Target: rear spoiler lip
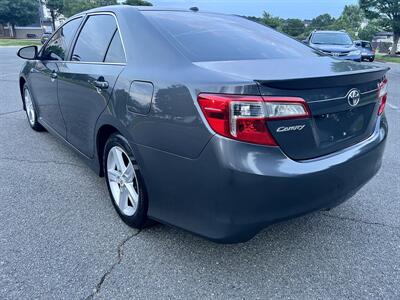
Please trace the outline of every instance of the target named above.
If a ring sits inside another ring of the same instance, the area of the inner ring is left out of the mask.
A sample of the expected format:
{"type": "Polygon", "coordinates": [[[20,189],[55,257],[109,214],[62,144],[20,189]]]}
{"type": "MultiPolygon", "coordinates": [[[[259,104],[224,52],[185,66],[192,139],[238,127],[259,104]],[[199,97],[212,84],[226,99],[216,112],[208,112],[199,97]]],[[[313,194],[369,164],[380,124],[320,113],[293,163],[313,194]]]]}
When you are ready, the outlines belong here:
{"type": "Polygon", "coordinates": [[[293,78],[272,80],[253,80],[260,85],[278,89],[295,90],[302,89],[306,89],[325,88],[337,86],[346,86],[350,84],[358,84],[374,80],[378,80],[383,79],[384,75],[391,69],[388,67],[381,67],[376,69],[362,70],[339,73],[338,74],[318,77],[293,78]],[[357,76],[353,78],[349,82],[349,77],[353,76],[357,76]]]}

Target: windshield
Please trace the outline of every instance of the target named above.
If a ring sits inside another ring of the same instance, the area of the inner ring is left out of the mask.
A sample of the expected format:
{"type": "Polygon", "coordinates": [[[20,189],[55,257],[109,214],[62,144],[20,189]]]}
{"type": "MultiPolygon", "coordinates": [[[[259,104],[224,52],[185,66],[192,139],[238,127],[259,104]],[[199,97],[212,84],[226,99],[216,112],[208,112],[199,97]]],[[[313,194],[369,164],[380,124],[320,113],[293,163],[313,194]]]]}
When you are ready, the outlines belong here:
{"type": "Polygon", "coordinates": [[[241,17],[216,14],[196,13],[172,11],[141,11],[168,39],[173,44],[186,56],[192,61],[218,61],[293,58],[315,57],[319,55],[316,51],[291,38],[275,31],[270,28],[245,19],[241,17]]]}
{"type": "Polygon", "coordinates": [[[313,34],[312,41],[310,41],[314,44],[321,44],[340,45],[349,45],[353,44],[352,40],[348,34],[346,33],[324,32],[326,33],[317,33],[313,34]]]}

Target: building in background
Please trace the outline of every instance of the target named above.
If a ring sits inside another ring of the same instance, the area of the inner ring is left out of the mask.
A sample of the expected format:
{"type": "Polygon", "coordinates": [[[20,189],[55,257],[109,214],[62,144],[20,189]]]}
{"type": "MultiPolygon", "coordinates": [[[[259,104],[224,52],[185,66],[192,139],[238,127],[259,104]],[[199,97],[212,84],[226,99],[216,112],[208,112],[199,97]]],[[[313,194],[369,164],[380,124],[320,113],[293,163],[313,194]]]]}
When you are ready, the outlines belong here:
{"type": "Polygon", "coordinates": [[[373,39],[373,42],[382,42],[393,43],[393,38],[394,36],[393,32],[378,32],[374,35],[373,39]]]}
{"type": "MultiPolygon", "coordinates": [[[[381,31],[383,32],[377,32],[374,36],[372,40],[372,44],[374,48],[374,49],[378,49],[380,53],[385,53],[389,52],[394,42],[394,36],[393,32],[381,31]]],[[[397,47],[397,49],[400,49],[400,42],[397,47]]]]}
{"type": "MultiPolygon", "coordinates": [[[[40,4],[38,18],[36,22],[27,26],[15,26],[14,38],[21,39],[32,38],[36,39],[40,39],[45,32],[47,34],[52,33],[52,22],[50,10],[47,8],[44,0],[37,0],[40,4]]],[[[0,24],[0,38],[7,38],[11,37],[10,26],[7,24],[0,24]]],[[[65,21],[65,17],[62,15],[60,15],[55,22],[56,28],[59,26],[65,21]]]]}
{"type": "Polygon", "coordinates": [[[0,24],[0,38],[9,37],[9,29],[2,24],[0,24]]]}

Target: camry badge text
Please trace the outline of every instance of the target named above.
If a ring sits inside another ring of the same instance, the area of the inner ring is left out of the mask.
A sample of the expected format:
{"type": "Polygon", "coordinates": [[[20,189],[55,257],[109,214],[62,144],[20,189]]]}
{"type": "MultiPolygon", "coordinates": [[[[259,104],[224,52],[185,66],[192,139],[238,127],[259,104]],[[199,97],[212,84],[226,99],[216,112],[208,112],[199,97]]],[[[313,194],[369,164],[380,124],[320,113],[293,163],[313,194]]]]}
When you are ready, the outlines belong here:
{"type": "Polygon", "coordinates": [[[283,132],[296,131],[301,131],[307,126],[305,125],[298,125],[296,126],[292,126],[288,127],[282,126],[284,127],[280,127],[275,131],[279,132],[283,132]]]}

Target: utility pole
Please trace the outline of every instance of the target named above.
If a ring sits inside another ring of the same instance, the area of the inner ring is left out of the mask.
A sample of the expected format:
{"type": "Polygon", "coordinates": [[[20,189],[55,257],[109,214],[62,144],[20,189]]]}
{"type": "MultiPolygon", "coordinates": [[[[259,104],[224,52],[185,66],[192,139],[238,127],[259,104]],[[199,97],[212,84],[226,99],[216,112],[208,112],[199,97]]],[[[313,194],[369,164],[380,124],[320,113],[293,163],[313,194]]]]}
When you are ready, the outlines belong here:
{"type": "Polygon", "coordinates": [[[40,0],[38,0],[39,4],[39,20],[40,26],[43,30],[43,23],[42,25],[43,16],[42,1],[40,0]]]}

